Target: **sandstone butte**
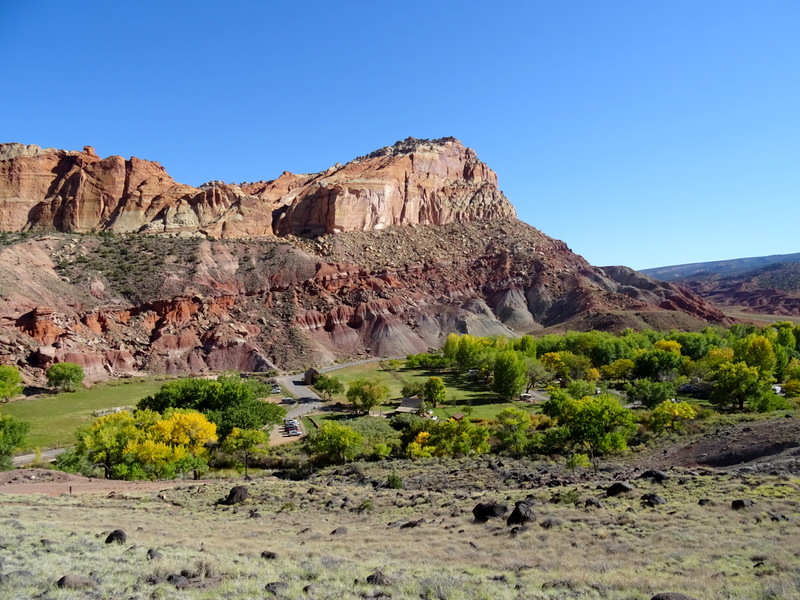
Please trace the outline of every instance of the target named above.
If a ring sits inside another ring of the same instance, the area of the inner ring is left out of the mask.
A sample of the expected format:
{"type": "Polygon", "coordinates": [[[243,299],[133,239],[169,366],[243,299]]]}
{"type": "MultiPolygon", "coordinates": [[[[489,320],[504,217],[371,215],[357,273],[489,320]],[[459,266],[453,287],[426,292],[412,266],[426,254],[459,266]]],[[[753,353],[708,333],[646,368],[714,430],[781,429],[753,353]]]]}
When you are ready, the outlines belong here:
{"type": "Polygon", "coordinates": [[[517,220],[513,207],[498,188],[496,174],[456,139],[416,140],[411,138],[320,173],[300,175],[285,172],[275,180],[240,184],[212,182],[197,188],[175,182],[158,163],[112,156],[101,160],[90,146],[79,153],[14,144],[0,144],[0,231],[28,233],[0,244],[0,267],[7,276],[0,283],[0,362],[18,364],[30,381],[42,380],[43,370],[57,360],[81,363],[92,380],[149,372],[194,373],[232,369],[251,371],[325,363],[343,357],[402,355],[438,347],[450,332],[484,335],[512,335],[549,329],[695,328],[728,321],[722,313],[682,288],[646,277],[625,267],[594,267],[562,243],[517,220]],[[154,235],[189,247],[153,245],[154,235]],[[127,238],[77,234],[88,232],[110,232],[127,238]],[[123,282],[118,273],[132,273],[123,282]]]}
{"type": "Polygon", "coordinates": [[[299,175],[285,172],[276,180],[238,185],[212,181],[197,188],[175,182],[160,164],[131,157],[128,161],[117,155],[102,159],[88,145],[81,153],[14,144],[0,144],[0,231],[36,230],[70,232],[159,233],[195,233],[225,239],[291,234],[301,236],[352,231],[380,230],[395,225],[420,224],[435,225],[515,216],[514,209],[497,186],[497,177],[474,153],[452,137],[429,142],[410,139],[320,173],[299,175]]]}

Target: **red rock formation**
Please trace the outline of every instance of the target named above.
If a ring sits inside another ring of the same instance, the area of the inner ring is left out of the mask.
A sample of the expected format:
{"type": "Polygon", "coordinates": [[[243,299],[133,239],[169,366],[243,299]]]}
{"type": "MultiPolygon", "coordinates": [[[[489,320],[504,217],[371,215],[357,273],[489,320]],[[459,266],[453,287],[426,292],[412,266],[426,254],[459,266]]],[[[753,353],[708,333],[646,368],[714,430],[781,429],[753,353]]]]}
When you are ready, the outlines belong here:
{"type": "Polygon", "coordinates": [[[425,141],[409,139],[321,173],[310,175],[283,174],[274,181],[236,185],[212,182],[198,188],[176,183],[158,163],[132,158],[127,161],[116,155],[101,160],[90,146],[80,153],[15,144],[0,144],[0,230],[17,231],[28,229],[83,232],[95,231],[202,234],[224,239],[271,235],[274,221],[278,235],[316,235],[333,232],[378,230],[405,224],[441,224],[514,216],[514,209],[497,187],[497,177],[473,152],[453,138],[425,141]]]}

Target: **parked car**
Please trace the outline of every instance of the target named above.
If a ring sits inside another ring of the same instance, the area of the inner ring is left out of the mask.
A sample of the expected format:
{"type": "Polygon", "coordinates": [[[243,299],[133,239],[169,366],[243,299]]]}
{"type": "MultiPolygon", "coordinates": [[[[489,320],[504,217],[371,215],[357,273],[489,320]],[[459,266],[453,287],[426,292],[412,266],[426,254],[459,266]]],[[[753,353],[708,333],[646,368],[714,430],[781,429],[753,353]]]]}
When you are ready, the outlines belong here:
{"type": "Polygon", "coordinates": [[[271,389],[271,393],[274,394],[281,393],[282,389],[278,386],[276,386],[271,389]]]}
{"type": "Polygon", "coordinates": [[[523,393],[518,396],[520,400],[525,402],[529,402],[533,400],[533,396],[529,393],[523,393]]]}

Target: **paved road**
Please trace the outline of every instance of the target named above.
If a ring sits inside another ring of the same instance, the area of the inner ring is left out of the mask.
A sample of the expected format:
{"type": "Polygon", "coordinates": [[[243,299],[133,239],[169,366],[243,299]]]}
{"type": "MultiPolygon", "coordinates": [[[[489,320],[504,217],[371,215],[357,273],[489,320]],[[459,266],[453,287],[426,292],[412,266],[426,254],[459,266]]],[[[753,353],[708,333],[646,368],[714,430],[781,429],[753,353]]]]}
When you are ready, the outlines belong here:
{"type": "MultiPolygon", "coordinates": [[[[27,454],[14,457],[12,462],[15,467],[31,464],[36,458],[36,454],[27,454]]],[[[43,462],[50,462],[55,459],[55,457],[65,451],[65,448],[61,448],[57,449],[42,451],[41,458],[43,462]]]]}

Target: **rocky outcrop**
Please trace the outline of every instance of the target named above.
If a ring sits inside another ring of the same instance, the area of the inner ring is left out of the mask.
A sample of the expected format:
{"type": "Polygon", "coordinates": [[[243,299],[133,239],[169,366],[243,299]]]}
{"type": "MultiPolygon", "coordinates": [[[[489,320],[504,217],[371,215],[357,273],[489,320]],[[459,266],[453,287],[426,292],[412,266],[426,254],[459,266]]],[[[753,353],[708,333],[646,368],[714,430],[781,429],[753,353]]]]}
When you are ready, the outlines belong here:
{"type": "Polygon", "coordinates": [[[656,281],[624,267],[595,268],[560,242],[513,218],[513,209],[497,187],[496,175],[455,139],[407,140],[315,175],[284,174],[274,181],[235,185],[213,182],[198,188],[176,184],[157,163],[117,157],[100,159],[90,147],[74,153],[19,145],[0,145],[0,215],[2,228],[28,231],[0,238],[0,362],[19,364],[31,380],[42,379],[45,368],[60,360],[80,363],[91,380],[147,373],[195,373],[226,370],[257,371],[325,363],[343,357],[402,355],[438,348],[451,332],[500,337],[557,329],[701,328],[709,322],[726,323],[725,316],[682,288],[656,281]],[[78,231],[171,232],[182,236],[80,235],[50,232],[64,229],[78,231]],[[220,239],[197,238],[197,232],[220,239]]]}
{"type": "Polygon", "coordinates": [[[273,181],[235,185],[214,181],[197,188],[175,182],[159,163],[133,158],[126,160],[116,155],[101,160],[90,146],[79,152],[12,144],[0,144],[0,231],[34,230],[72,232],[102,231],[201,235],[229,239],[264,236],[272,234],[305,236],[339,232],[378,230],[404,224],[444,224],[514,216],[514,209],[497,187],[497,177],[472,151],[453,138],[430,141],[409,139],[343,165],[337,165],[319,174],[301,175],[285,173],[273,181]]]}

